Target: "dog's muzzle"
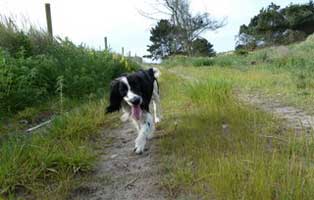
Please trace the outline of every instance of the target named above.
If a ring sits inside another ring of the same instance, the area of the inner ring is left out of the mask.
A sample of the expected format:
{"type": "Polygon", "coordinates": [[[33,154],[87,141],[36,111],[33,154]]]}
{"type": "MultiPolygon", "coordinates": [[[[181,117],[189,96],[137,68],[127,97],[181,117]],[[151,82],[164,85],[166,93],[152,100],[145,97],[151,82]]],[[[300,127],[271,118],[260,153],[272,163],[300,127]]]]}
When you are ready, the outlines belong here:
{"type": "Polygon", "coordinates": [[[131,108],[132,106],[132,117],[137,120],[141,120],[140,119],[142,115],[142,111],[141,106],[140,106],[142,102],[142,98],[138,96],[133,97],[130,101],[131,105],[132,104],[131,108]]]}
{"type": "Polygon", "coordinates": [[[131,103],[135,106],[137,106],[141,104],[142,102],[142,98],[138,96],[134,96],[130,101],[130,103],[131,103]]]}

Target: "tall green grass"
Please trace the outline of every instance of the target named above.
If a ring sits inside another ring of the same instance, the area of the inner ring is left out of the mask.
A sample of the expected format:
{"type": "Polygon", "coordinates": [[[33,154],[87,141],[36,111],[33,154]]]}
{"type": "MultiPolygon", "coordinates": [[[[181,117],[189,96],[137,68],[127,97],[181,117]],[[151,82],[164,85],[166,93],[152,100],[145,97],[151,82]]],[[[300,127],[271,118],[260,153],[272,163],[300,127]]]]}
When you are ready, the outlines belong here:
{"type": "Polygon", "coordinates": [[[314,42],[312,34],[306,41],[286,46],[273,47],[262,49],[246,54],[239,54],[235,53],[221,54],[213,58],[183,58],[175,57],[165,61],[165,66],[177,66],[186,67],[180,71],[187,74],[194,73],[196,79],[203,79],[213,74],[226,77],[226,79],[237,81],[236,85],[237,89],[251,93],[256,93],[261,96],[270,96],[273,98],[278,99],[283,103],[302,108],[308,112],[313,113],[314,95],[314,61],[313,57],[314,49],[314,42]],[[195,59],[202,63],[210,60],[211,64],[203,65],[194,64],[195,59]]]}
{"type": "Polygon", "coordinates": [[[97,145],[96,139],[99,135],[101,129],[110,125],[104,114],[104,102],[100,101],[106,94],[111,80],[122,73],[132,71],[140,68],[139,64],[130,59],[111,52],[91,49],[83,45],[76,45],[67,38],[63,39],[58,37],[52,38],[43,30],[34,26],[28,26],[28,28],[20,28],[12,18],[0,17],[0,197],[15,199],[21,194],[23,198],[48,199],[66,199],[68,194],[76,183],[76,176],[86,172],[90,172],[97,157],[95,149],[97,145]],[[33,133],[26,134],[22,131],[54,116],[50,125],[33,133]]]}
{"type": "Polygon", "coordinates": [[[12,196],[20,190],[24,191],[23,195],[30,194],[37,199],[65,199],[75,184],[75,175],[93,170],[93,165],[97,157],[95,150],[96,143],[91,141],[100,134],[99,129],[105,125],[110,125],[103,112],[104,102],[91,102],[78,108],[55,119],[48,129],[41,129],[30,135],[26,134],[18,135],[9,135],[1,139],[0,144],[0,195],[12,196]]]}
{"type": "Polygon", "coordinates": [[[307,72],[310,73],[306,76],[313,77],[313,60],[312,56],[314,52],[314,42],[313,35],[310,35],[307,40],[303,42],[297,43],[287,46],[282,46],[266,48],[254,51],[247,54],[240,54],[236,51],[232,52],[219,54],[215,57],[211,58],[205,57],[188,57],[180,56],[172,57],[163,61],[164,66],[213,66],[226,67],[243,70],[248,70],[253,67],[261,66],[265,69],[275,72],[286,70],[292,73],[292,75],[296,73],[296,75],[303,72],[307,72]]]}
{"type": "Polygon", "coordinates": [[[0,21],[0,114],[5,115],[17,112],[31,106],[37,106],[50,100],[59,95],[58,86],[58,80],[63,79],[63,96],[74,99],[86,99],[90,97],[103,97],[110,81],[111,80],[122,73],[138,69],[139,65],[133,61],[108,51],[100,51],[88,48],[83,45],[76,45],[67,38],[63,39],[58,37],[51,39],[46,32],[33,26],[26,30],[18,27],[13,19],[2,17],[0,21]]]}
{"type": "MultiPolygon", "coordinates": [[[[192,199],[312,199],[314,194],[313,153],[313,137],[305,136],[295,136],[291,130],[282,129],[280,122],[268,114],[241,103],[234,97],[233,90],[237,82],[221,76],[210,75],[198,81],[187,81],[168,73],[164,71],[161,84],[164,98],[163,105],[165,112],[165,118],[161,126],[165,134],[160,143],[161,151],[166,175],[163,180],[164,186],[173,198],[181,198],[187,195],[192,199]]],[[[190,72],[190,76],[195,75],[190,72]]]]}

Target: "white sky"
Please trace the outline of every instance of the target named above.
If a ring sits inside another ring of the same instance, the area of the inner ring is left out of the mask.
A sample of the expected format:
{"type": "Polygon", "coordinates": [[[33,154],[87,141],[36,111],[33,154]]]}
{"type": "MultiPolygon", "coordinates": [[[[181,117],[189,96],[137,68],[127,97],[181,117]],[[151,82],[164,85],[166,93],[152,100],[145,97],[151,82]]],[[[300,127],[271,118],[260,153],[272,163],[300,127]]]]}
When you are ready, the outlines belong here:
{"type": "MultiPolygon", "coordinates": [[[[146,50],[149,43],[150,28],[156,24],[156,21],[150,20],[140,15],[137,10],[140,9],[150,12],[154,12],[149,5],[155,0],[44,0],[0,0],[0,14],[14,16],[18,18],[24,16],[33,23],[42,27],[46,28],[44,3],[48,2],[51,3],[52,17],[54,35],[58,35],[63,37],[67,36],[73,41],[78,44],[83,43],[91,47],[100,48],[104,48],[104,36],[107,36],[110,47],[115,51],[120,52],[123,45],[125,48],[125,52],[131,51],[133,55],[136,54],[142,56],[147,54],[146,50]]],[[[223,51],[234,50],[235,38],[239,30],[240,25],[249,23],[251,17],[257,14],[262,7],[266,7],[272,2],[282,6],[287,6],[290,2],[297,3],[305,3],[310,0],[212,0],[191,0],[193,11],[208,12],[215,18],[220,19],[227,16],[227,25],[224,27],[214,32],[208,32],[203,35],[207,40],[214,44],[214,49],[219,52],[223,51]]]]}

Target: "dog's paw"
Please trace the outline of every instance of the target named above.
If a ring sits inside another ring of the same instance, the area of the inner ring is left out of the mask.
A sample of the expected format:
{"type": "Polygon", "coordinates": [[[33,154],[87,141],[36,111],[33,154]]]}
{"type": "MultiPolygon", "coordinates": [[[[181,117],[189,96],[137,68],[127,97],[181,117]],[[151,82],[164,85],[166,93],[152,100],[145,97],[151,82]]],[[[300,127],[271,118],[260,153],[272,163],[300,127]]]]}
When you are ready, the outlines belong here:
{"type": "Polygon", "coordinates": [[[155,123],[156,124],[160,122],[162,120],[160,118],[156,117],[154,121],[155,123]]]}
{"type": "Polygon", "coordinates": [[[128,113],[124,113],[120,118],[120,119],[122,122],[126,122],[129,118],[129,114],[128,113]]]}
{"type": "Polygon", "coordinates": [[[146,142],[146,140],[144,137],[142,140],[138,140],[135,142],[135,146],[134,151],[136,154],[142,154],[144,151],[145,146],[146,142]]]}
{"type": "Polygon", "coordinates": [[[151,140],[153,138],[154,134],[152,133],[149,134],[145,137],[149,140],[151,140]]]}
{"type": "Polygon", "coordinates": [[[144,146],[136,146],[133,151],[137,154],[140,155],[144,152],[144,146]]]}

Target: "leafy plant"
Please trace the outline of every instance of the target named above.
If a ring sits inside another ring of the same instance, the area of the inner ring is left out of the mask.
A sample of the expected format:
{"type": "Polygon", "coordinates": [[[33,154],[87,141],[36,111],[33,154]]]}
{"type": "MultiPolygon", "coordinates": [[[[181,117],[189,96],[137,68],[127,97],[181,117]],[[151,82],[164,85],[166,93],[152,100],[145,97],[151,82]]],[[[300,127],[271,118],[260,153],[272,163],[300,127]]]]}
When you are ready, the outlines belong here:
{"type": "Polygon", "coordinates": [[[139,68],[138,64],[131,60],[107,51],[98,51],[88,48],[83,45],[76,45],[67,38],[54,38],[52,41],[44,31],[31,26],[28,31],[20,30],[12,18],[4,18],[0,23],[0,104],[1,114],[16,112],[28,107],[46,102],[58,95],[60,100],[61,111],[63,110],[62,105],[63,98],[68,98],[84,100],[92,96],[96,98],[103,97],[110,81],[122,73],[135,70],[139,68]]]}

